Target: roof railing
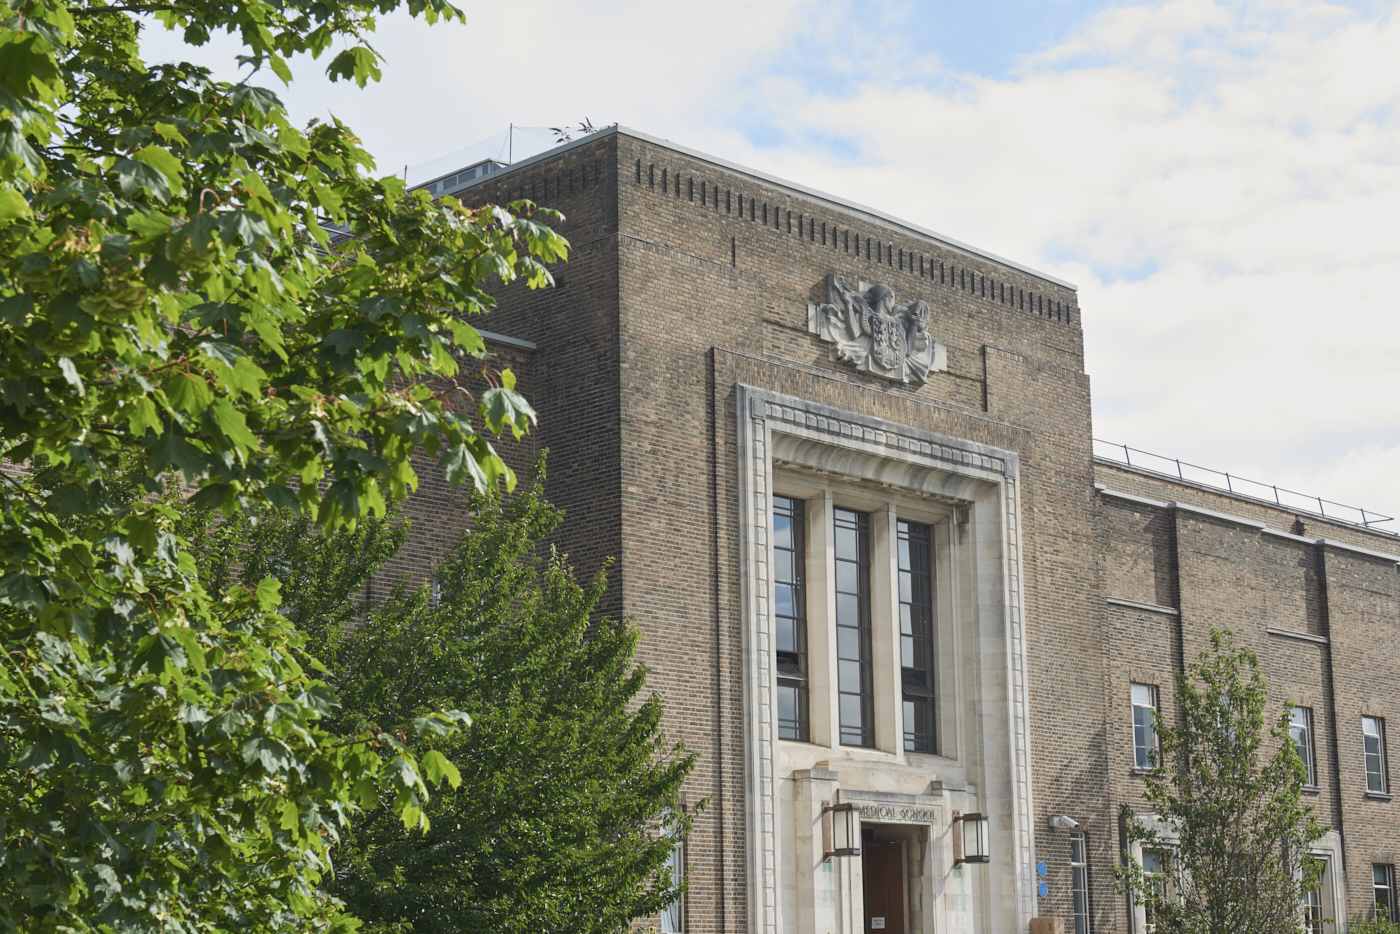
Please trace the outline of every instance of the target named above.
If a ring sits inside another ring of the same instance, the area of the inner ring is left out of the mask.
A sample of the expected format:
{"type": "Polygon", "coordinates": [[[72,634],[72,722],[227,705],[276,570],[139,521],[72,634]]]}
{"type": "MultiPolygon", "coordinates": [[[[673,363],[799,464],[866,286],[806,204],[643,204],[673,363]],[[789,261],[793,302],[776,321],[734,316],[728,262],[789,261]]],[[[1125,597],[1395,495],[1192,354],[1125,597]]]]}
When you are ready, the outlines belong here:
{"type": "Polygon", "coordinates": [[[1390,529],[1372,529],[1378,523],[1394,521],[1393,517],[1290,490],[1271,484],[1267,484],[1116,443],[1093,438],[1093,456],[1122,463],[1130,467],[1220,489],[1234,495],[1250,498],[1281,507],[1392,534],[1390,529]]]}

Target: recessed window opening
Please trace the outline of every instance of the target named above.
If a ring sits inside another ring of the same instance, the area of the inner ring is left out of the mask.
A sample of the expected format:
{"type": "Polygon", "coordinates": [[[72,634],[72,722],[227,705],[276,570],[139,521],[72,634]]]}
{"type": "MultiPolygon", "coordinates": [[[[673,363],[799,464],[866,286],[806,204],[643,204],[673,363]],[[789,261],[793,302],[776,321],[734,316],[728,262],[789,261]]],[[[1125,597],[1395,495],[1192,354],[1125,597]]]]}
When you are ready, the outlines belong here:
{"type": "Polygon", "coordinates": [[[1289,730],[1305,768],[1306,774],[1304,785],[1312,787],[1318,786],[1312,728],[1312,712],[1310,708],[1296,706],[1292,711],[1289,730]]]}
{"type": "MultiPolygon", "coordinates": [[[[1143,849],[1141,855],[1141,865],[1147,886],[1162,896],[1166,896],[1167,888],[1167,876],[1165,870],[1165,858],[1162,851],[1150,849],[1143,849]]],[[[1150,904],[1145,911],[1146,930],[1151,931],[1155,926],[1155,920],[1150,904]]]]}
{"type": "Polygon", "coordinates": [[[1363,737],[1367,784],[1367,791],[1371,793],[1384,794],[1388,791],[1388,780],[1385,758],[1384,720],[1380,718],[1362,717],[1363,737]]]}
{"type": "Polygon", "coordinates": [[[776,638],[776,664],[778,683],[778,706],[779,738],[806,742],[809,737],[808,715],[807,636],[805,577],[804,504],[801,500],[779,496],[774,498],[773,531],[776,638]]]}
{"type": "Polygon", "coordinates": [[[1330,868],[1327,860],[1315,857],[1321,864],[1321,869],[1318,886],[1304,892],[1304,917],[1307,934],[1324,934],[1327,922],[1331,920],[1330,913],[1324,911],[1323,889],[1330,868]]]}
{"type": "Polygon", "coordinates": [[[1397,904],[1395,886],[1395,873],[1393,864],[1373,864],[1373,888],[1375,915],[1377,919],[1384,918],[1392,920],[1397,918],[1397,904]]]}
{"type": "Polygon", "coordinates": [[[836,631],[837,640],[840,744],[867,747],[874,747],[874,732],[870,604],[869,515],[839,508],[834,511],[836,631]]]}
{"type": "Polygon", "coordinates": [[[1074,934],[1091,934],[1087,848],[1086,835],[1082,833],[1073,833],[1070,837],[1071,890],[1074,934]]]}
{"type": "Polygon", "coordinates": [[[900,520],[898,524],[898,569],[903,708],[904,750],[925,753],[936,753],[933,627],[933,584],[929,526],[900,520]]]}
{"type": "Polygon", "coordinates": [[[1157,743],[1153,721],[1153,715],[1157,708],[1157,694],[1155,686],[1135,683],[1131,687],[1132,712],[1133,718],[1134,767],[1138,769],[1150,769],[1156,767],[1156,757],[1157,743]]]}
{"type": "MultiPolygon", "coordinates": [[[[660,934],[683,934],[684,928],[683,895],[662,909],[660,934]]],[[[673,847],[664,870],[672,885],[678,888],[683,885],[685,878],[684,844],[678,841],[673,847]]]]}

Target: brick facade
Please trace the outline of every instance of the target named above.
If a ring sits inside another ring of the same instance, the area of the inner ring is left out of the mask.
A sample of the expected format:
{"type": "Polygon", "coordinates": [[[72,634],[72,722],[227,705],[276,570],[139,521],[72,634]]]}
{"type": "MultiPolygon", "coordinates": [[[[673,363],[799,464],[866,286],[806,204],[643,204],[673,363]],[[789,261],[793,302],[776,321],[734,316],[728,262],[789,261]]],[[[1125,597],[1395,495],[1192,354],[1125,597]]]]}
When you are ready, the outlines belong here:
{"type": "MultiPolygon", "coordinates": [[[[1364,798],[1359,716],[1386,716],[1397,681],[1386,638],[1396,623],[1396,558],[1400,545],[1376,533],[1291,513],[1094,459],[1080,311],[1072,286],[866,209],[625,130],[608,130],[511,167],[456,193],[472,205],[526,197],[561,210],[573,252],[550,290],[497,289],[499,308],[477,325],[533,346],[491,342],[540,413],[540,430],[508,454],[517,467],[549,449],[548,496],[567,513],[556,542],[584,577],[613,560],[607,612],[632,616],[645,634],[638,653],[667,704],[666,730],[701,754],[687,797],[709,800],[687,849],[686,931],[798,930],[805,871],[789,888],[801,782],[839,774],[840,795],[885,793],[925,802],[942,816],[925,825],[886,829],[933,855],[918,865],[907,919],[924,930],[1007,930],[997,918],[1061,917],[1073,932],[1067,832],[1048,829],[1051,815],[1072,815],[1087,832],[1093,931],[1129,931],[1128,906],[1111,881],[1120,846],[1116,806],[1136,800],[1128,684],[1155,683],[1170,711],[1172,673],[1199,651],[1211,627],[1231,626],[1260,656],[1271,683],[1315,710],[1322,820],[1346,832],[1348,912],[1369,905],[1369,862],[1400,862],[1400,826],[1386,801],[1364,798]],[[938,697],[959,744],[956,754],[933,756],[779,742],[775,776],[752,775],[766,725],[755,718],[772,685],[756,683],[755,614],[766,613],[767,583],[754,596],[753,544],[743,505],[772,491],[744,489],[740,393],[778,394],[917,438],[951,438],[949,449],[999,452],[1009,467],[1001,479],[954,465],[909,472],[917,457],[875,452],[868,439],[825,445],[793,438],[762,452],[772,485],[925,508],[955,556],[938,588],[962,594],[961,625],[1012,633],[1005,655],[985,654],[965,638],[938,697]],[[825,301],[827,275],[889,285],[902,303],[920,298],[931,306],[930,332],[947,346],[947,367],[920,386],[865,375],[838,361],[807,327],[807,304],[825,301]],[[953,808],[987,807],[1004,784],[991,824],[1005,847],[988,867],[938,868],[953,808]],[[997,745],[1006,729],[982,725],[987,696],[1006,707],[1030,757],[997,745]],[[1048,898],[1035,896],[1021,854],[1047,863],[1048,898]],[[753,797],[772,781],[777,804],[771,829],[753,797]],[[753,850],[770,830],[778,866],[766,869],[753,850]],[[1030,814],[1014,803],[1024,779],[1030,814]]],[[[408,507],[415,523],[408,551],[388,576],[421,571],[466,522],[459,496],[426,479],[408,507]]],[[[866,929],[849,883],[829,916],[844,929],[866,929]]]]}

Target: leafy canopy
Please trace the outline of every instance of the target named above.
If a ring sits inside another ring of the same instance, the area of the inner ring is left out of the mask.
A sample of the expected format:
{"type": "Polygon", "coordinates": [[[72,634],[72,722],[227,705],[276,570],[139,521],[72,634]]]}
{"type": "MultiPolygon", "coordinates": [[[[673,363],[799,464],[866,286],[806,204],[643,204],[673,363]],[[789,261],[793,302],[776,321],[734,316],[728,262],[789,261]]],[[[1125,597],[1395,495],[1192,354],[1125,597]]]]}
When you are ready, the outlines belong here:
{"type": "MultiPolygon", "coordinates": [[[[216,82],[202,66],[141,61],[138,17],[178,30],[196,46],[220,28],[242,37],[246,65],[289,79],[288,56],[330,54],[328,73],[362,83],[378,76],[378,58],[364,38],[395,0],[267,0],[103,3],[92,0],[0,0],[0,498],[0,930],[113,931],[319,930],[351,923],[317,884],[330,867],[327,853],[356,807],[382,805],[407,825],[427,827],[423,763],[402,736],[368,723],[351,736],[327,732],[323,719],[336,705],[297,629],[279,612],[279,583],[267,578],[211,596],[175,523],[190,504],[232,516],[273,506],[300,512],[329,528],[350,527],[407,495],[417,483],[408,454],[423,449],[452,482],[514,482],[483,432],[525,432],[535,417],[508,374],[485,371],[489,388],[473,396],[465,387],[485,370],[483,341],[460,317],[491,306],[480,284],[491,277],[543,286],[568,246],[523,204],[473,211],[372,176],[373,161],[340,121],[293,127],[275,93],[250,83],[216,82]]],[[[431,21],[463,14],[444,0],[408,0],[408,10],[431,21]]],[[[423,731],[455,722],[441,715],[418,719],[423,731]]]]}
{"type": "Polygon", "coordinates": [[[1125,803],[1121,813],[1128,843],[1156,853],[1161,859],[1161,872],[1150,873],[1130,855],[1116,872],[1120,883],[1146,911],[1156,932],[1183,934],[1303,934],[1302,895],[1319,884],[1320,862],[1309,856],[1311,846],[1324,835],[1311,806],[1301,803],[1301,789],[1308,775],[1289,731],[1293,707],[1290,701],[1267,735],[1274,751],[1265,758],[1265,728],[1269,693],[1254,652],[1235,646],[1230,631],[1211,633],[1211,649],[1177,676],[1177,693],[1183,717],[1173,726],[1159,713],[1153,714],[1159,743],[1157,769],[1144,776],[1144,799],[1151,816],[1136,813],[1125,803]]]}
{"type": "Polygon", "coordinates": [[[561,516],[542,498],[543,463],[512,498],[495,491],[469,494],[473,526],[436,565],[435,586],[396,590],[373,606],[360,602],[366,580],[399,550],[405,525],[371,521],[350,532],[321,537],[301,519],[283,513],[206,528],[200,559],[211,585],[223,589],[273,571],[283,582],[284,605],[322,651],[343,704],[331,719],[332,727],[351,734],[369,723],[404,723],[428,710],[460,708],[473,717],[470,732],[414,741],[425,768],[460,769],[461,785],[437,794],[426,807],[433,821],[426,835],[407,830],[387,806],[364,811],[335,853],[339,870],[332,888],[373,932],[553,932],[613,934],[635,917],[653,914],[680,894],[664,869],[673,847],[688,831],[691,815],[679,806],[679,790],[695,759],[681,744],[668,745],[660,729],[661,699],[644,694],[646,671],[632,660],[638,631],[624,623],[593,616],[605,581],[581,587],[559,555],[537,556],[540,541],[556,528],[561,516]]]}

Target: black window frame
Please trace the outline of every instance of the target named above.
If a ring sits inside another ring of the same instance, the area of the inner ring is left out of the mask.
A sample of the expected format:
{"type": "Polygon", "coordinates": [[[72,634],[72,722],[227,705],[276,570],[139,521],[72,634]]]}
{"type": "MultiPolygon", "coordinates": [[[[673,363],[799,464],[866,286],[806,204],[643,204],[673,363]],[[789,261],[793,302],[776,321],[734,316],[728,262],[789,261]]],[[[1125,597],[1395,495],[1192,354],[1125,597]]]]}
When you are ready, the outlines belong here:
{"type": "Polygon", "coordinates": [[[870,514],[836,506],[832,515],[834,566],[835,577],[832,584],[836,599],[836,610],[833,622],[836,630],[838,736],[840,745],[868,748],[875,748],[875,733],[870,568],[870,514]],[[843,555],[842,531],[854,534],[854,547],[849,556],[843,555]],[[853,698],[859,717],[850,718],[847,698],[853,698]],[[854,590],[843,586],[843,580],[849,573],[854,590]],[[843,565],[852,568],[849,572],[843,571],[843,565]],[[850,612],[854,604],[854,619],[850,612]]]}
{"type": "Polygon", "coordinates": [[[933,566],[933,528],[929,525],[897,518],[896,560],[898,576],[898,606],[903,724],[903,747],[906,752],[937,754],[937,739],[935,675],[934,579],[933,566]]]}
{"type": "Polygon", "coordinates": [[[804,501],[795,497],[773,496],[774,606],[774,639],[778,694],[778,731],[780,739],[805,742],[810,740],[808,642],[806,600],[806,514],[804,501]],[[782,614],[779,593],[783,587],[790,588],[792,614],[782,614]],[[789,522],[791,546],[782,545],[778,529],[780,517],[789,522]],[[783,717],[785,704],[791,702],[793,717],[783,717]],[[787,552],[786,561],[790,575],[784,580],[784,557],[780,552],[787,552]],[[791,640],[784,634],[784,620],[790,624],[791,640]]]}

